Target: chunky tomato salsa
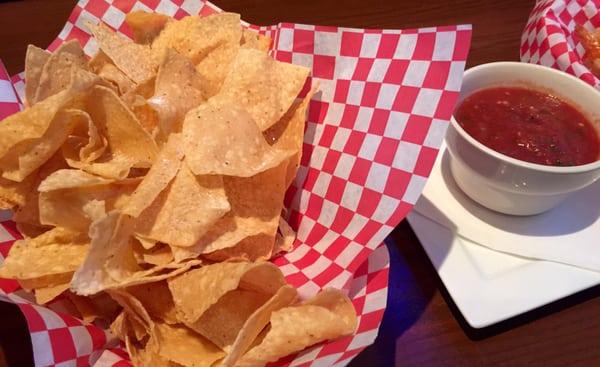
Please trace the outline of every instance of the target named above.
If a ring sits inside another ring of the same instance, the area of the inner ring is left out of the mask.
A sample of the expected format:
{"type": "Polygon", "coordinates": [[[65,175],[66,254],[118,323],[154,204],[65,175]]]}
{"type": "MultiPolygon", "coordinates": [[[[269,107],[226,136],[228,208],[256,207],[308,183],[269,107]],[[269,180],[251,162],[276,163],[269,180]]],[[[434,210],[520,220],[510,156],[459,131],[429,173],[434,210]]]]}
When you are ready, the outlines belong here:
{"type": "Polygon", "coordinates": [[[572,166],[590,163],[600,159],[600,140],[598,130],[577,109],[553,95],[529,89],[517,87],[495,87],[476,92],[466,98],[455,112],[456,121],[473,137],[486,146],[511,157],[533,163],[555,166],[572,166]]]}

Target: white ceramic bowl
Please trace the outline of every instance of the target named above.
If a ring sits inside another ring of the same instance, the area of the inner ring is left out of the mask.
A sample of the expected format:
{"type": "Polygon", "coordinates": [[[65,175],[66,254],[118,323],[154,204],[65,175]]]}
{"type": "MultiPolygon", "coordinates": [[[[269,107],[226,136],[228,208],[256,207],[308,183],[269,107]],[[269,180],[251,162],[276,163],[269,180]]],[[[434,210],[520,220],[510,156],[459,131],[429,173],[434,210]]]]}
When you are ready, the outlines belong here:
{"type": "MultiPolygon", "coordinates": [[[[485,207],[507,214],[518,215],[531,215],[541,213],[554,207],[571,193],[589,185],[600,177],[600,160],[586,165],[563,167],[548,166],[530,163],[506,156],[487,147],[473,138],[452,118],[451,125],[446,136],[447,145],[451,156],[450,169],[457,184],[468,196],[485,207]]],[[[522,86],[552,93],[580,110],[595,126],[600,134],[600,92],[579,79],[558,70],[538,65],[514,62],[495,62],[474,67],[466,71],[464,75],[459,103],[467,96],[480,89],[498,86],[522,86]]]]}

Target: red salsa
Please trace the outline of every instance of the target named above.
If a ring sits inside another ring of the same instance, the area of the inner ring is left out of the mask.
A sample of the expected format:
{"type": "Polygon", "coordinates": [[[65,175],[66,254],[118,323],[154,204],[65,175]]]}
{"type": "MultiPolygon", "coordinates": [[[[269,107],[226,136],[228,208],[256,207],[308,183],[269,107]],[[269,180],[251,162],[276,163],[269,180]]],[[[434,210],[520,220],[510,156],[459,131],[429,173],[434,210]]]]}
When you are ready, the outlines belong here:
{"type": "Polygon", "coordinates": [[[590,163],[600,159],[600,140],[598,130],[577,109],[558,98],[549,94],[525,88],[511,87],[495,87],[476,92],[466,98],[455,112],[455,118],[462,128],[474,138],[491,149],[517,159],[533,163],[555,166],[572,166],[590,163]]]}

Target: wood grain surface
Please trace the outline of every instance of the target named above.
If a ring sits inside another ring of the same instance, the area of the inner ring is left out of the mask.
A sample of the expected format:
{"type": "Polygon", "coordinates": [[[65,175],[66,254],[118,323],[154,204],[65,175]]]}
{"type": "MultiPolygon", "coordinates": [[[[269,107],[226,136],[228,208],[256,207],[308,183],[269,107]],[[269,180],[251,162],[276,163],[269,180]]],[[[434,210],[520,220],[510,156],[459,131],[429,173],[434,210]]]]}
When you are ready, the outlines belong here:
{"type": "MultiPolygon", "coordinates": [[[[391,256],[390,291],[388,297],[388,305],[378,339],[351,363],[351,367],[378,366],[600,366],[600,287],[594,288],[505,322],[482,330],[475,330],[468,327],[457,310],[408,224],[404,222],[395,229],[387,242],[391,256]]],[[[521,32],[534,0],[372,0],[311,0],[295,1],[273,0],[214,0],[224,10],[239,12],[246,21],[266,25],[284,21],[312,24],[382,28],[405,28],[462,23],[473,23],[474,32],[468,66],[499,60],[517,60],[521,32]]],[[[26,45],[32,43],[45,48],[58,34],[76,1],[71,0],[25,1],[0,1],[0,56],[10,73],[22,72],[26,45]]],[[[0,303],[0,366],[32,366],[31,348],[23,318],[12,305],[0,303]]]]}

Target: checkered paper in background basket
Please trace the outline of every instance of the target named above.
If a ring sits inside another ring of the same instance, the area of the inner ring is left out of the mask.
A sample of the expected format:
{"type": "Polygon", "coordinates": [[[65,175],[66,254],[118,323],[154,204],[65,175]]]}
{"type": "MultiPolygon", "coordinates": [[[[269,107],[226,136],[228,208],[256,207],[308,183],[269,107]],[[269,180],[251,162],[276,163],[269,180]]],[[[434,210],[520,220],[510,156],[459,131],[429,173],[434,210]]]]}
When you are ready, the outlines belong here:
{"type": "MultiPolygon", "coordinates": [[[[311,69],[313,82],[319,82],[320,90],[310,103],[301,165],[296,179],[286,196],[286,205],[290,210],[290,223],[298,232],[294,250],[273,260],[284,273],[288,282],[298,288],[301,295],[307,297],[326,287],[345,288],[352,300],[359,317],[358,329],[354,335],[318,345],[277,362],[275,366],[343,366],[375,339],[386,304],[389,260],[383,240],[408,213],[420,195],[435,160],[460,90],[461,80],[470,43],[471,27],[467,25],[436,27],[407,30],[369,30],[281,23],[273,26],[262,27],[246,25],[274,38],[272,56],[279,60],[306,66],[311,69]]],[[[59,300],[45,308],[31,303],[31,297],[22,291],[15,282],[0,280],[0,297],[18,304],[25,315],[30,329],[36,365],[72,365],[127,366],[126,355],[109,333],[94,325],[87,325],[68,315],[66,302],[59,300]]],[[[67,23],[48,50],[53,50],[66,40],[78,39],[88,55],[96,52],[97,46],[84,28],[85,21],[102,21],[125,35],[130,34],[124,22],[125,14],[133,10],[155,11],[179,18],[191,14],[207,15],[221,10],[208,2],[180,0],[80,0],[67,23]]],[[[5,221],[0,228],[0,252],[5,256],[18,233],[11,221],[5,221]]],[[[13,86],[22,99],[24,87],[23,73],[12,77],[13,86]]],[[[11,88],[12,98],[12,113],[18,106],[11,88]]]]}
{"type": "Polygon", "coordinates": [[[520,57],[521,61],[543,65],[564,71],[579,78],[589,84],[600,90],[600,79],[594,76],[590,70],[586,67],[583,61],[585,50],[574,34],[575,25],[578,24],[590,30],[600,27],[600,0],[538,0],[530,15],[521,39],[520,57]]]}

